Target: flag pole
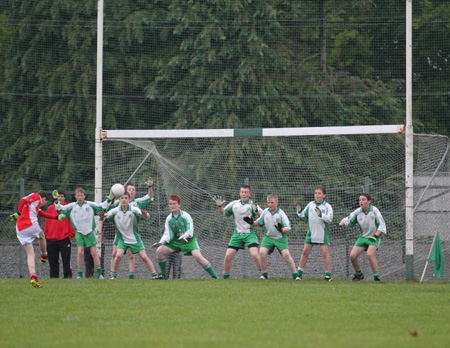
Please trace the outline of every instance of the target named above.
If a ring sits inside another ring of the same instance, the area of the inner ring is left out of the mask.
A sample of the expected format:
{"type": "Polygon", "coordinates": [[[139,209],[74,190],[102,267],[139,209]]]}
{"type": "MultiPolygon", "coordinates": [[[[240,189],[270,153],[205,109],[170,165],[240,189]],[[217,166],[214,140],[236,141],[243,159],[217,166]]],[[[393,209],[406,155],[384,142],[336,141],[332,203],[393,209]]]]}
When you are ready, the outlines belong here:
{"type": "Polygon", "coordinates": [[[433,241],[431,245],[431,246],[427,259],[423,272],[421,277],[420,282],[422,282],[426,271],[427,267],[429,261],[428,261],[431,255],[432,250],[438,233],[439,233],[437,230],[434,236],[433,241]]]}

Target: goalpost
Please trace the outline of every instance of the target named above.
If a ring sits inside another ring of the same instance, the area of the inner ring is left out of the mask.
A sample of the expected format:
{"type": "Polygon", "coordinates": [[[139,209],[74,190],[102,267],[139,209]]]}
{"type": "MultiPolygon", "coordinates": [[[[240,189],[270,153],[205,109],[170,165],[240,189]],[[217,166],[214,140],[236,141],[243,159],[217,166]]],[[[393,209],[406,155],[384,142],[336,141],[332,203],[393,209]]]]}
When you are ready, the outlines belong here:
{"type": "MultiPolygon", "coordinates": [[[[106,130],[102,132],[104,152],[103,165],[103,188],[106,192],[114,182],[131,182],[137,185],[139,194],[145,194],[145,178],[149,175],[155,176],[155,203],[150,206],[151,219],[142,223],[141,232],[147,245],[159,240],[167,213],[167,197],[173,193],[180,194],[183,208],[193,216],[196,236],[205,255],[220,270],[227,245],[233,229],[233,220],[219,216],[211,196],[221,194],[228,202],[237,198],[240,185],[249,184],[252,188],[252,196],[264,208],[267,194],[276,192],[280,197],[280,207],[287,212],[293,226],[290,242],[294,258],[299,258],[307,226],[296,219],[295,204],[299,200],[304,207],[312,199],[315,186],[322,184],[328,188],[327,199],[335,209],[335,223],[355,208],[355,204],[361,192],[370,192],[374,197],[374,202],[385,215],[386,220],[395,222],[394,226],[402,224],[404,212],[404,138],[402,125],[380,126],[269,129],[177,130],[106,130]]],[[[348,260],[349,249],[357,236],[357,230],[340,231],[333,225],[331,253],[339,267],[334,272],[336,276],[347,276],[350,271],[348,260]]],[[[234,262],[234,276],[251,276],[256,272],[246,252],[241,252],[234,262]]],[[[391,230],[392,244],[397,243],[399,248],[398,257],[403,258],[404,233],[402,229],[395,232],[391,230]]],[[[287,269],[278,255],[273,255],[271,263],[275,268],[271,274],[287,275],[287,269]]],[[[320,255],[312,254],[311,275],[317,274],[322,269],[320,255]]],[[[201,277],[203,273],[194,271],[199,267],[195,265],[182,267],[187,277],[201,277]]],[[[257,233],[262,239],[262,230],[257,233]]]]}
{"type": "MultiPolygon", "coordinates": [[[[97,114],[96,135],[95,194],[96,201],[100,201],[113,182],[135,182],[139,188],[144,175],[153,175],[157,177],[158,201],[151,209],[157,209],[153,214],[154,218],[146,236],[150,239],[159,239],[160,231],[154,234],[149,230],[157,228],[161,230],[161,219],[165,218],[165,200],[168,194],[176,191],[185,194],[183,202],[202,198],[201,206],[189,204],[199,212],[199,217],[212,218],[224,232],[233,228],[221,220],[216,221],[215,211],[206,205],[212,193],[223,193],[228,201],[237,198],[238,186],[246,182],[257,189],[252,192],[262,204],[268,191],[286,195],[280,200],[282,209],[288,210],[296,199],[311,200],[314,185],[323,184],[329,188],[327,198],[335,209],[335,222],[355,207],[354,196],[362,192],[369,192],[375,196],[374,204],[388,215],[392,215],[392,232],[386,241],[392,240],[401,243],[401,262],[403,274],[393,278],[410,279],[414,277],[415,255],[420,254],[416,249],[413,225],[418,207],[426,192],[434,192],[430,185],[439,169],[429,159],[438,156],[442,163],[448,163],[448,139],[435,137],[428,141],[418,135],[413,135],[412,121],[411,44],[412,1],[406,0],[406,125],[304,128],[192,130],[102,130],[103,0],[98,0],[97,80],[97,114]],[[423,155],[425,174],[419,178],[425,181],[425,186],[414,187],[414,152],[423,155]],[[276,184],[265,178],[267,169],[273,172],[276,184]],[[417,189],[420,193],[419,201],[415,203],[413,193],[417,189]],[[416,139],[422,148],[415,150],[416,139]],[[441,150],[446,148],[447,152],[443,154],[441,150]],[[276,164],[273,158],[280,158],[276,164]],[[302,137],[309,140],[298,141],[302,137]],[[429,171],[433,174],[430,180],[429,171]]],[[[303,237],[298,235],[295,227],[290,239],[301,244],[303,237]]],[[[349,235],[336,233],[337,240],[340,244],[349,235]]],[[[218,235],[211,232],[212,239],[217,241],[218,235]]],[[[343,262],[348,273],[348,260],[343,262]]],[[[207,230],[201,221],[200,230],[207,230]]],[[[295,225],[295,215],[290,217],[295,225]]],[[[307,226],[301,226],[302,232],[307,226]]]]}
{"type": "MultiPolygon", "coordinates": [[[[151,218],[140,223],[140,231],[151,258],[155,260],[154,251],[149,246],[159,240],[163,231],[165,218],[169,213],[166,200],[174,192],[182,199],[181,208],[193,216],[195,234],[204,255],[211,263],[218,273],[222,272],[223,258],[234,227],[232,219],[220,216],[212,199],[213,195],[219,194],[228,202],[239,198],[239,185],[250,184],[253,197],[264,209],[267,195],[271,193],[278,194],[281,208],[287,213],[292,225],[289,241],[291,252],[297,264],[300,257],[308,225],[299,221],[295,213],[295,203],[299,202],[304,206],[313,199],[314,188],[319,184],[327,187],[327,200],[334,209],[330,248],[334,277],[349,277],[352,272],[349,253],[359,233],[358,227],[342,230],[336,227],[340,220],[356,208],[359,194],[366,191],[373,196],[373,204],[379,208],[387,222],[388,232],[377,255],[382,275],[386,279],[405,279],[407,265],[405,223],[405,142],[404,125],[368,126],[301,128],[195,130],[103,130],[103,191],[108,192],[111,184],[131,182],[136,185],[139,197],[146,193],[145,179],[149,176],[155,177],[155,202],[148,207],[151,218]]],[[[414,135],[415,153],[420,181],[416,188],[420,200],[425,196],[427,202],[436,201],[442,194],[429,187],[444,162],[448,161],[448,141],[447,137],[414,135]]],[[[255,277],[259,274],[247,251],[240,251],[233,261],[231,277],[255,277]]],[[[318,277],[323,275],[323,264],[319,249],[314,247],[306,268],[305,277],[318,277]]],[[[272,277],[289,277],[289,272],[281,256],[274,252],[269,258],[269,271],[272,277]]],[[[183,278],[200,278],[208,276],[190,257],[183,257],[183,278]]],[[[422,231],[416,238],[415,253],[421,255],[423,242],[425,252],[433,233],[422,231]]],[[[106,255],[108,259],[113,236],[106,235],[106,255]]],[[[365,256],[361,260],[366,274],[371,272],[365,256]]],[[[433,221],[428,210],[426,222],[431,227],[433,221]]],[[[263,236],[262,229],[258,231],[259,242],[263,236]]],[[[416,201],[416,208],[423,203],[416,201]]]]}

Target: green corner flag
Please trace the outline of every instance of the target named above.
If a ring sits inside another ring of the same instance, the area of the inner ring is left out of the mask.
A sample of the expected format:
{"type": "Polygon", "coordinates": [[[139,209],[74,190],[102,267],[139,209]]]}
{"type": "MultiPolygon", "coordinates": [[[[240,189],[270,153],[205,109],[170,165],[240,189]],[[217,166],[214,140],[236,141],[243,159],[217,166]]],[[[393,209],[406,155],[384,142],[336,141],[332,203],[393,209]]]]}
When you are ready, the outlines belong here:
{"type": "Polygon", "coordinates": [[[433,246],[429,259],[427,261],[431,260],[434,261],[434,273],[435,275],[438,280],[443,273],[444,271],[444,265],[440,239],[439,233],[437,233],[434,245],[433,246]]]}

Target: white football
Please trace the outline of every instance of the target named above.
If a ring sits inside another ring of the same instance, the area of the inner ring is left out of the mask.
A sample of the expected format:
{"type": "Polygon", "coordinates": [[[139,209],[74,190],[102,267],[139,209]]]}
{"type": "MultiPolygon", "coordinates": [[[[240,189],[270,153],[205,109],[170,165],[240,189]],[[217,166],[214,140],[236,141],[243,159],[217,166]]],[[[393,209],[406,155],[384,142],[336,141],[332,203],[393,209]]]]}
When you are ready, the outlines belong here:
{"type": "Polygon", "coordinates": [[[118,198],[122,196],[125,192],[125,189],[123,185],[119,183],[117,183],[113,185],[110,190],[114,197],[118,198]]]}

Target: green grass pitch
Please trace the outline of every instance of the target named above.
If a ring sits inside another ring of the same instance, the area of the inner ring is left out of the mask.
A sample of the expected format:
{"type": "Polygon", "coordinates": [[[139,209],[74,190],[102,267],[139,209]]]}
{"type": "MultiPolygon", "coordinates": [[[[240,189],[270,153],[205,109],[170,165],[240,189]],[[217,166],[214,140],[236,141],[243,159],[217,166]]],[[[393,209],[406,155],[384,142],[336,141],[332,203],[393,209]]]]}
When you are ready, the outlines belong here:
{"type": "Polygon", "coordinates": [[[331,283],[316,279],[306,279],[301,282],[284,279],[183,280],[155,281],[148,280],[42,279],[43,289],[32,288],[28,279],[1,279],[0,284],[0,327],[1,347],[177,347],[409,347],[450,347],[450,283],[434,282],[382,282],[364,281],[355,283],[339,278],[331,283]]]}

